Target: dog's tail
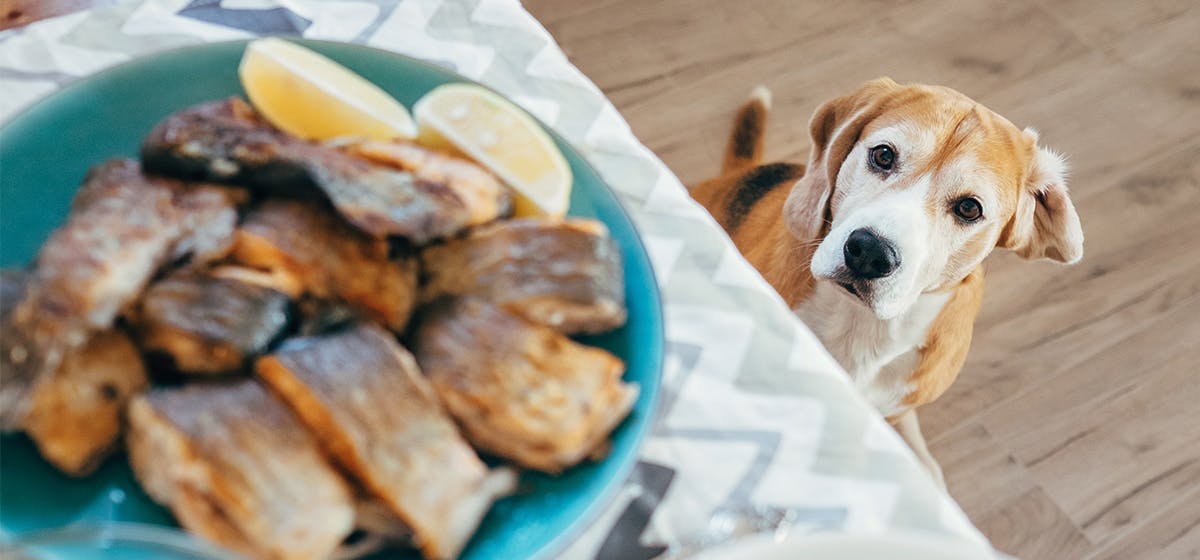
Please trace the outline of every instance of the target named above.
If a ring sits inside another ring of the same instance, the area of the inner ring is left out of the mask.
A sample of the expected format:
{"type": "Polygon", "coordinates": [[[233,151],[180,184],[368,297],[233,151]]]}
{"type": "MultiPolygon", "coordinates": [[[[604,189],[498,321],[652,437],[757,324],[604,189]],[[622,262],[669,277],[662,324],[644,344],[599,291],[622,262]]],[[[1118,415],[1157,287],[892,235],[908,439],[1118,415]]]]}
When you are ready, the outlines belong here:
{"type": "Polygon", "coordinates": [[[727,146],[722,169],[723,174],[737,169],[749,167],[757,164],[762,160],[767,113],[771,104],[771,91],[764,86],[758,86],[752,92],[750,98],[739,110],[735,120],[734,129],[727,146]]]}

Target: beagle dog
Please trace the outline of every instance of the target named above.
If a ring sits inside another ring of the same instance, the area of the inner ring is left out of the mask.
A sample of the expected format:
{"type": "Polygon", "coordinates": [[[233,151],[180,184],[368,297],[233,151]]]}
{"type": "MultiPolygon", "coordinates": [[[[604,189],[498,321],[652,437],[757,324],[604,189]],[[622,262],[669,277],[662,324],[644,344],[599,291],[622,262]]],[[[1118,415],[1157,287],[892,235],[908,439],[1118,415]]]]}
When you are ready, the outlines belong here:
{"type": "Polygon", "coordinates": [[[821,340],[866,399],[888,419],[944,488],[941,470],[925,446],[915,409],[938,398],[956,378],[965,360],[982,296],[984,271],[980,263],[996,248],[1006,248],[1025,258],[1074,263],[1082,257],[1083,233],[1065,183],[1066,166],[1062,156],[1040,145],[1034,129],[1022,129],[958,92],[945,87],[902,85],[883,77],[818,107],[810,123],[812,149],[807,166],[788,163],[760,164],[770,92],[760,87],[738,114],[720,175],[690,190],[728,233],[742,253],[821,340]]]}

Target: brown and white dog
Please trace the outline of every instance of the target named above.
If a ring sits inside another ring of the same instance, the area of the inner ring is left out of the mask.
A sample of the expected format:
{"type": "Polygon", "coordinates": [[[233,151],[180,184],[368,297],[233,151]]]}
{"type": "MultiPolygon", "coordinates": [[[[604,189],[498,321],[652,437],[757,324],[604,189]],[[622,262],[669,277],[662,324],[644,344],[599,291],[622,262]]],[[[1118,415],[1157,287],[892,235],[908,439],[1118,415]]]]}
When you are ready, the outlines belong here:
{"type": "Polygon", "coordinates": [[[955,379],[965,360],[984,288],[982,262],[995,247],[1010,249],[1025,258],[1074,263],[1082,257],[1083,232],[1065,185],[1065,163],[1057,153],[1039,145],[1036,131],[1022,129],[958,92],[944,87],[902,85],[883,77],[819,107],[810,122],[812,149],[808,166],[786,163],[760,164],[769,92],[760,88],[738,114],[720,176],[690,190],[728,232],[738,248],[814,332],[848,373],[856,387],[895,427],[943,486],[941,471],[927,449],[914,410],[938,398],[955,379]]]}

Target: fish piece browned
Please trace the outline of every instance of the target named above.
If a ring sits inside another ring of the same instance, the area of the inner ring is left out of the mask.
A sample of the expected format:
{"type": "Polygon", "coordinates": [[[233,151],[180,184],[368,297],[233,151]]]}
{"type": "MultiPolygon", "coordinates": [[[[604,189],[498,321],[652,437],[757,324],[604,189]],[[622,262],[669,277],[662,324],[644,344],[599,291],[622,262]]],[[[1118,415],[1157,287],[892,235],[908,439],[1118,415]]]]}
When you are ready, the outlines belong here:
{"type": "Polygon", "coordinates": [[[40,382],[31,392],[29,409],[22,421],[22,427],[45,459],[65,473],[74,476],[84,476],[94,471],[117,445],[124,426],[124,410],[130,399],[143,391],[148,382],[141,356],[128,336],[118,331],[110,330],[96,334],[83,345],[68,352],[58,370],[40,382]]]}
{"type": "Polygon", "coordinates": [[[512,472],[504,469],[491,472],[464,441],[411,356],[389,333],[373,325],[360,325],[336,333],[287,341],[280,350],[257,361],[257,375],[291,406],[337,462],[413,531],[415,542],[427,558],[454,558],[465,544],[494,500],[510,491],[514,481],[512,472]]]}
{"type": "Polygon", "coordinates": [[[398,331],[405,327],[416,301],[417,265],[414,258],[405,256],[390,258],[388,241],[365,235],[346,224],[341,218],[316,203],[286,200],[268,200],[248,215],[239,230],[232,260],[243,265],[289,276],[310,295],[323,299],[337,299],[363,310],[368,317],[398,331]]]}
{"type": "Polygon", "coordinates": [[[501,222],[480,228],[463,238],[427,248],[421,254],[424,281],[421,298],[425,303],[446,295],[467,295],[481,298],[532,321],[553,327],[564,333],[597,333],[617,328],[626,321],[622,259],[618,248],[603,224],[594,220],[527,218],[501,222]]]}
{"type": "Polygon", "coordinates": [[[344,153],[335,148],[316,144],[290,136],[272,127],[242,100],[232,98],[190,107],[167,117],[144,140],[141,151],[142,159],[147,169],[172,176],[234,183],[273,193],[300,196],[323,195],[354,226],[376,237],[397,235],[419,244],[456,233],[468,225],[469,213],[463,201],[443,183],[430,181],[344,153]]]}
{"type": "MultiPolygon", "coordinates": [[[[229,249],[237,219],[237,204],[244,199],[244,192],[217,186],[144,176],[135,160],[113,160],[91,169],[75,199],[65,224],[51,235],[41,248],[26,293],[13,310],[0,345],[0,366],[7,380],[24,380],[16,385],[31,387],[39,377],[56,371],[66,353],[84,343],[93,332],[108,329],[120,312],[133,302],[153,276],[166,265],[190,256],[193,265],[223,256],[229,249]]],[[[29,400],[17,397],[0,411],[4,426],[23,415],[29,400]]]]}
{"type": "Polygon", "coordinates": [[[131,464],[141,485],[154,500],[170,508],[181,525],[189,531],[249,557],[274,560],[326,559],[353,529],[354,508],[350,489],[323,456],[315,440],[288,409],[253,379],[227,384],[193,384],[180,389],[156,389],[135,399],[129,406],[130,433],[127,439],[131,464]]]}
{"type": "Polygon", "coordinates": [[[622,381],[625,365],[619,358],[601,349],[581,345],[550,328],[529,322],[479,300],[463,298],[439,301],[421,317],[414,348],[418,362],[445,405],[464,430],[469,440],[478,448],[512,460],[527,467],[553,473],[576,464],[606,442],[607,435],[629,414],[640,387],[622,381]]]}
{"type": "Polygon", "coordinates": [[[0,344],[5,355],[0,357],[0,425],[0,432],[4,433],[20,430],[21,417],[15,411],[27,409],[20,404],[27,394],[28,386],[33,380],[28,377],[19,377],[15,375],[13,362],[15,361],[9,352],[24,352],[27,344],[21,333],[12,328],[10,321],[13,309],[24,297],[27,285],[32,275],[29,271],[22,269],[0,269],[0,340],[0,344]]]}
{"type": "MultiPolygon", "coordinates": [[[[91,473],[115,447],[122,432],[124,408],[131,397],[143,390],[147,382],[146,372],[139,354],[127,336],[117,331],[110,330],[94,335],[80,347],[67,351],[56,372],[36,378],[12,378],[6,369],[0,381],[0,399],[4,410],[21,410],[22,414],[6,420],[3,431],[25,430],[45,459],[65,473],[76,477],[91,473]]],[[[33,274],[24,270],[1,270],[0,275],[0,336],[7,338],[14,334],[7,322],[13,307],[23,299],[26,285],[33,274]]]]}
{"type": "Polygon", "coordinates": [[[170,276],[151,285],[142,297],[135,324],[142,348],[149,353],[169,357],[174,370],[189,374],[225,374],[241,371],[246,361],[266,351],[271,342],[277,339],[289,323],[290,298],[283,292],[254,280],[255,271],[235,272],[232,267],[222,267],[220,276],[208,273],[185,271],[170,276]]]}
{"type": "Polygon", "coordinates": [[[444,184],[453,191],[467,207],[469,215],[468,225],[480,225],[511,214],[512,208],[512,198],[510,190],[502,184],[496,176],[472,162],[408,142],[382,141],[365,141],[347,147],[350,153],[412,173],[423,179],[444,184]]]}

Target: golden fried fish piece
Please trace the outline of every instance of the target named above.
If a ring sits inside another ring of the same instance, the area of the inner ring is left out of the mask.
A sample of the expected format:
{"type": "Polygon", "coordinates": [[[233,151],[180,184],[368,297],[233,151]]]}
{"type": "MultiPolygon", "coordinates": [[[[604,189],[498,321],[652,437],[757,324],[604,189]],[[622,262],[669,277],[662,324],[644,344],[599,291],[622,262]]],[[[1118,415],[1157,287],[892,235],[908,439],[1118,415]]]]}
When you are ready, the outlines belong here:
{"type": "MultiPolygon", "coordinates": [[[[65,355],[86,342],[94,332],[110,329],[117,316],[139,296],[146,285],[160,270],[184,260],[193,267],[224,256],[231,247],[238,216],[237,206],[246,199],[244,191],[208,184],[183,182],[144,175],[135,160],[116,159],[92,168],[72,204],[67,220],[41,247],[22,299],[14,306],[3,326],[5,336],[0,339],[0,367],[7,382],[27,389],[57,370],[65,355]]],[[[5,391],[0,406],[0,426],[10,428],[18,423],[30,404],[22,390],[5,391]]]]}
{"type": "Polygon", "coordinates": [[[216,375],[240,372],[247,361],[266,351],[269,345],[280,336],[289,323],[290,298],[284,293],[256,279],[253,271],[237,271],[232,267],[222,267],[220,275],[204,272],[186,271],[174,274],[151,285],[142,297],[134,322],[141,346],[149,353],[168,357],[174,369],[184,374],[216,375]]]}
{"type": "Polygon", "coordinates": [[[96,334],[83,345],[68,352],[58,370],[38,384],[29,394],[30,406],[22,421],[22,428],[34,442],[43,458],[68,475],[83,476],[92,473],[118,445],[124,429],[124,414],[127,403],[146,388],[148,381],[141,355],[128,336],[118,331],[110,330],[96,334]]]}
{"type": "Polygon", "coordinates": [[[170,115],[156,126],[143,142],[140,155],[147,169],[171,176],[234,183],[276,195],[303,196],[318,195],[328,200],[349,223],[374,237],[399,236],[418,244],[457,233],[467,226],[470,216],[464,201],[442,182],[431,181],[350,155],[335,148],[306,141],[286,134],[272,127],[250,106],[238,98],[200,104],[170,115]]]}
{"type": "Polygon", "coordinates": [[[603,224],[594,220],[570,219],[527,218],[500,222],[479,228],[465,237],[425,248],[421,253],[423,282],[421,298],[425,303],[446,295],[466,295],[484,299],[526,319],[549,326],[567,334],[604,332],[621,326],[626,320],[623,267],[620,252],[603,224]]]}
{"type": "Polygon", "coordinates": [[[260,359],[255,368],[261,379],[286,401],[317,436],[326,451],[370,493],[412,530],[415,542],[427,558],[455,558],[495,499],[510,492],[514,483],[513,473],[505,468],[490,472],[460,435],[410,354],[387,332],[374,325],[360,325],[333,334],[288,340],[279,351],[260,359]]]}
{"type": "Polygon", "coordinates": [[[315,440],[290,410],[255,381],[245,380],[227,384],[195,384],[179,389],[156,389],[135,399],[129,406],[130,433],[127,439],[131,464],[141,485],[154,500],[170,508],[181,525],[190,532],[253,558],[276,560],[315,560],[327,558],[352,531],[354,520],[353,498],[349,487],[322,455],[315,440]]]}
{"type": "Polygon", "coordinates": [[[370,160],[410,172],[423,179],[444,184],[456,194],[466,205],[469,215],[468,225],[476,226],[510,215],[513,205],[511,192],[493,174],[472,162],[408,142],[388,141],[367,141],[347,146],[348,152],[370,160]]]}
{"type": "Polygon", "coordinates": [[[336,299],[362,310],[367,317],[382,323],[392,330],[399,331],[405,327],[416,302],[417,264],[414,258],[405,256],[389,257],[389,244],[383,239],[373,238],[353,229],[340,218],[317,203],[285,200],[268,200],[249,214],[238,231],[232,260],[242,265],[273,272],[291,278],[307,293],[319,299],[336,299]]]}
{"type": "Polygon", "coordinates": [[[576,464],[605,443],[610,432],[629,414],[639,392],[639,386],[621,381],[626,365],[607,351],[579,344],[550,328],[532,323],[479,300],[463,298],[439,301],[423,314],[416,332],[414,350],[417,360],[445,405],[477,448],[512,460],[526,467],[554,473],[576,464]]]}

